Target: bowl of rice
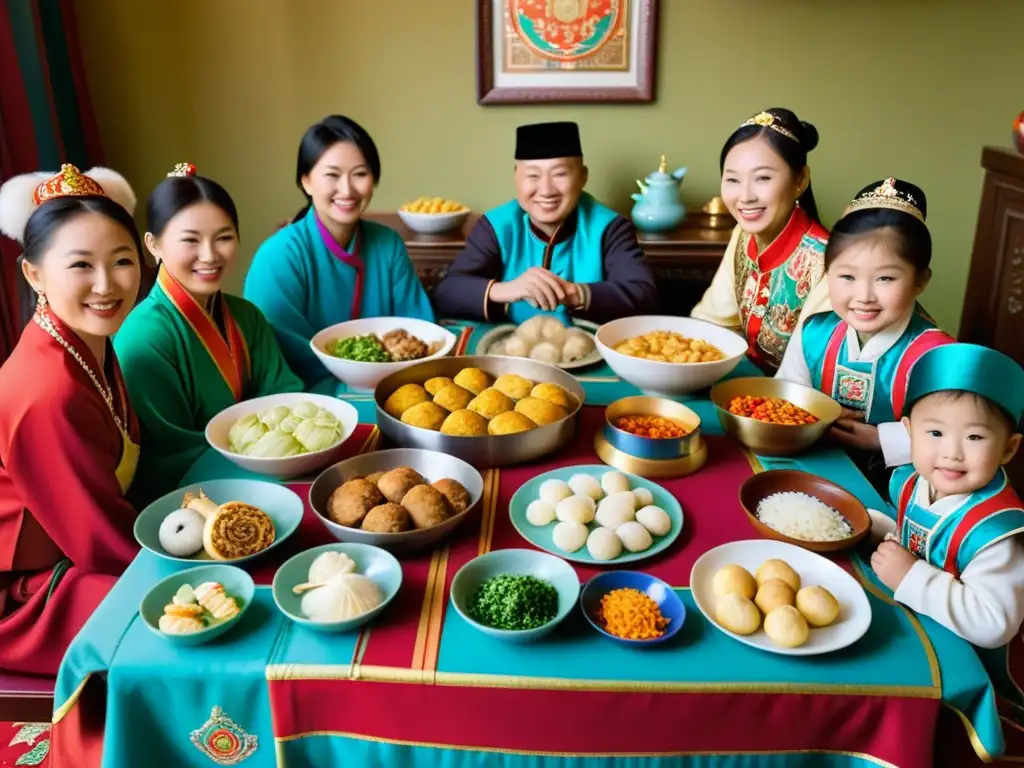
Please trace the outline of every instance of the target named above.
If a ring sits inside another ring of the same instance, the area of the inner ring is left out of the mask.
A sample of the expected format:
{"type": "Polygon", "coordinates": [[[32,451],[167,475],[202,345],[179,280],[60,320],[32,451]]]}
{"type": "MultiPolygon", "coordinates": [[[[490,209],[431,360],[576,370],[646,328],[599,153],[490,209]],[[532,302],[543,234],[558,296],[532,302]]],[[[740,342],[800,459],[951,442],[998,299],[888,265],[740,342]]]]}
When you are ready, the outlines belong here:
{"type": "Polygon", "coordinates": [[[755,474],[742,484],[739,495],[741,504],[754,528],[764,537],[792,544],[816,552],[834,552],[854,546],[870,531],[871,523],[867,509],[855,496],[837,485],[819,476],[796,470],[772,470],[755,474]]]}

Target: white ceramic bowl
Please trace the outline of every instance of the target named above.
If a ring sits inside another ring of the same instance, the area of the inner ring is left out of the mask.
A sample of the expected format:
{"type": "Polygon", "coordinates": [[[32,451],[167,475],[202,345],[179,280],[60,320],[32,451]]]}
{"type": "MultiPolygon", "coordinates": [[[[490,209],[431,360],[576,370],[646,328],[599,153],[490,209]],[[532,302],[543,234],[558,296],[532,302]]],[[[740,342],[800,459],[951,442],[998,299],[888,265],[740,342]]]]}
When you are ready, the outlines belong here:
{"type": "Polygon", "coordinates": [[[241,402],[227,408],[213,417],[207,425],[205,432],[207,442],[224,457],[246,470],[259,474],[282,478],[298,477],[315,472],[340,460],[343,445],[352,435],[358,423],[358,414],[354,406],[340,399],[321,395],[298,392],[270,395],[241,402]],[[323,450],[284,458],[251,457],[238,454],[230,450],[228,440],[230,430],[237,420],[251,413],[259,413],[273,406],[282,405],[291,408],[303,401],[308,401],[334,414],[342,424],[342,439],[335,445],[323,450]]]}
{"type": "Polygon", "coordinates": [[[410,230],[422,234],[438,234],[446,232],[462,227],[471,212],[468,208],[461,211],[446,213],[418,213],[399,210],[398,215],[403,222],[410,230]]]}
{"type": "Polygon", "coordinates": [[[634,385],[646,393],[660,395],[682,395],[710,387],[732,371],[746,354],[747,345],[743,337],[730,330],[705,321],[685,317],[648,315],[628,317],[609,322],[599,328],[595,336],[596,345],[605,361],[620,378],[634,385]],[[673,363],[647,360],[615,352],[614,347],[622,341],[656,331],[674,332],[691,339],[701,339],[717,347],[725,356],[724,360],[702,363],[673,363]]]}
{"type": "Polygon", "coordinates": [[[371,392],[378,382],[391,374],[427,360],[444,357],[450,353],[457,341],[455,334],[436,324],[420,319],[397,317],[379,317],[346,321],[321,330],[311,339],[310,346],[327,370],[351,389],[371,392]],[[361,362],[338,358],[327,353],[326,345],[337,340],[354,336],[374,334],[380,337],[395,329],[403,329],[429,345],[439,341],[443,342],[439,350],[432,355],[415,360],[387,363],[361,362]]]}

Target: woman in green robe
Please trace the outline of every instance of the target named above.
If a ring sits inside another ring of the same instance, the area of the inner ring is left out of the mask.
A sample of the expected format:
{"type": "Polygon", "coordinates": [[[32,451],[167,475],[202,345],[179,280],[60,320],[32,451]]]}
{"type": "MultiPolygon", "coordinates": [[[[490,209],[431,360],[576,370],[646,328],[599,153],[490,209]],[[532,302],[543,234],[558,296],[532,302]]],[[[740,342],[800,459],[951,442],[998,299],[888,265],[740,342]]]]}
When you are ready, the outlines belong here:
{"type": "Polygon", "coordinates": [[[131,313],[113,341],[141,427],[142,448],[138,470],[130,493],[138,508],[175,489],[189,468],[209,448],[205,438],[205,426],[217,413],[242,400],[278,393],[303,391],[302,381],[288,368],[270,325],[257,307],[242,298],[221,293],[221,284],[236,257],[239,243],[238,214],[231,198],[221,185],[195,174],[195,166],[181,163],[148,197],[145,243],[160,265],[156,282],[150,294],[131,313]]]}

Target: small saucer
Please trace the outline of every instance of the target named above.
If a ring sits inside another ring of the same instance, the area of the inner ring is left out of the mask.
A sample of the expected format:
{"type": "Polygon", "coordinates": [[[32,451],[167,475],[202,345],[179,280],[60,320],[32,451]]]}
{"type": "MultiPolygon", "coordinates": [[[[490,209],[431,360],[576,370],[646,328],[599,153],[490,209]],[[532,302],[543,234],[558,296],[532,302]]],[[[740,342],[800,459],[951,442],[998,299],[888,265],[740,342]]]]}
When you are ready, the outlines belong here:
{"type": "Polygon", "coordinates": [[[594,440],[595,451],[600,459],[606,464],[624,472],[648,478],[674,478],[690,476],[700,470],[706,462],[708,453],[706,444],[702,438],[689,455],[675,459],[663,460],[645,459],[629,455],[611,445],[605,437],[603,430],[599,430],[594,440]]]}

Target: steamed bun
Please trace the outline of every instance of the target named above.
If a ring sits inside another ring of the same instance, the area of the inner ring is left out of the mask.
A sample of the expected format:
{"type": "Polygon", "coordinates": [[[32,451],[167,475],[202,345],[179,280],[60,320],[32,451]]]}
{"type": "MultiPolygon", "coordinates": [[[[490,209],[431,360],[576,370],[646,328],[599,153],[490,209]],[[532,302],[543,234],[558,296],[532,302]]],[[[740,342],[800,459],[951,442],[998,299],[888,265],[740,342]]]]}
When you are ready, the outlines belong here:
{"type": "Polygon", "coordinates": [[[636,520],[648,530],[652,534],[658,536],[663,536],[669,533],[672,524],[669,515],[660,507],[650,505],[644,507],[636,512],[636,520]]]}
{"type": "Polygon", "coordinates": [[[595,502],[590,497],[582,496],[571,496],[559,501],[555,508],[556,517],[562,522],[577,522],[583,524],[587,524],[593,521],[595,517],[595,502]]]}
{"type": "MultiPolygon", "coordinates": [[[[516,330],[515,335],[521,339],[529,346],[535,344],[541,340],[541,335],[542,329],[547,319],[544,315],[535,315],[524,322],[516,330]]],[[[506,350],[509,348],[506,342],[506,350]]]]}
{"type": "Polygon", "coordinates": [[[563,499],[573,495],[572,489],[565,481],[558,479],[549,479],[541,484],[539,491],[539,498],[554,506],[563,499]]]}
{"type": "Polygon", "coordinates": [[[574,552],[583,547],[588,538],[588,530],[586,526],[581,523],[575,522],[563,522],[558,523],[554,528],[553,533],[553,542],[560,549],[567,552],[574,552]]]}
{"type": "Polygon", "coordinates": [[[599,527],[590,532],[586,543],[589,553],[597,560],[606,561],[611,560],[619,556],[622,550],[622,542],[613,530],[603,527],[599,527]]]}
{"type": "Polygon", "coordinates": [[[616,533],[621,540],[625,548],[633,552],[638,552],[646,550],[652,545],[653,541],[649,532],[639,523],[635,521],[630,521],[622,524],[616,529],[616,533]]]}
{"type": "Polygon", "coordinates": [[[636,504],[637,508],[642,508],[654,504],[653,494],[648,488],[639,487],[631,491],[636,499],[636,504]]]}
{"type": "Polygon", "coordinates": [[[531,525],[538,526],[544,526],[556,519],[555,507],[543,500],[537,499],[529,504],[526,511],[526,519],[531,525]]]}
{"type": "Polygon", "coordinates": [[[565,363],[581,359],[591,354],[595,350],[595,345],[593,339],[590,335],[580,331],[570,330],[567,334],[562,349],[562,362],[565,363]]]}
{"type": "Polygon", "coordinates": [[[714,575],[712,584],[713,592],[718,598],[730,593],[736,593],[749,600],[753,600],[757,591],[757,584],[753,576],[745,569],[739,565],[731,564],[720,568],[714,575]]]}
{"type": "Polygon", "coordinates": [[[554,317],[548,317],[541,327],[541,338],[545,341],[549,342],[555,347],[560,349],[567,335],[567,329],[560,320],[554,317]]]}
{"type": "MultiPolygon", "coordinates": [[[[523,357],[527,357],[531,348],[530,344],[520,336],[516,335],[510,335],[504,343],[504,349],[503,354],[508,356],[523,357]]],[[[493,355],[494,351],[492,346],[491,352],[493,355]]]]}
{"type": "Polygon", "coordinates": [[[576,495],[584,496],[588,496],[595,500],[601,499],[604,494],[602,490],[601,485],[597,479],[589,474],[582,473],[578,473],[571,476],[568,482],[569,486],[576,495]]]}
{"type": "Polygon", "coordinates": [[[544,341],[535,345],[529,352],[529,358],[542,362],[555,365],[561,360],[561,351],[556,345],[550,342],[544,341]]]}
{"type": "Polygon", "coordinates": [[[632,494],[619,492],[611,495],[601,500],[598,506],[595,518],[599,525],[616,531],[624,523],[633,521],[635,518],[632,494]],[[627,494],[631,499],[626,499],[627,494]]]}
{"type": "Polygon", "coordinates": [[[614,471],[604,472],[601,478],[601,486],[604,492],[609,495],[617,492],[630,491],[629,482],[625,475],[620,472],[614,471]]]}

